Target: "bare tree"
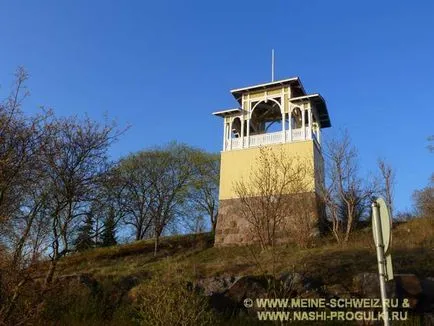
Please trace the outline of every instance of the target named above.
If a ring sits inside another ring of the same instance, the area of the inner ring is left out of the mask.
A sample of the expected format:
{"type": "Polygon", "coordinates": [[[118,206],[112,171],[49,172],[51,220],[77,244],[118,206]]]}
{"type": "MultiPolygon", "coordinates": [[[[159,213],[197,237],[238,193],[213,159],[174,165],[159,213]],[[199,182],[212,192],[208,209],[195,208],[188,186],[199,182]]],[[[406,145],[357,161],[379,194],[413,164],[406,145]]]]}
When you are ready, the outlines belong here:
{"type": "Polygon", "coordinates": [[[124,224],[133,228],[135,240],[140,240],[150,235],[152,224],[150,209],[153,198],[151,192],[152,184],[148,174],[148,165],[156,163],[151,161],[147,152],[141,152],[132,154],[122,160],[119,165],[115,168],[114,173],[115,178],[114,182],[119,190],[118,193],[122,202],[122,210],[124,211],[122,219],[124,224]]]}
{"type": "Polygon", "coordinates": [[[31,269],[33,264],[39,256],[46,235],[45,220],[41,214],[45,194],[43,190],[44,180],[41,173],[40,152],[47,135],[46,124],[51,115],[49,111],[27,118],[22,114],[21,109],[23,101],[29,94],[25,85],[28,78],[26,71],[22,68],[18,68],[15,76],[16,80],[12,92],[0,105],[0,246],[8,252],[3,257],[4,270],[0,284],[1,289],[5,283],[8,289],[0,308],[0,324],[8,322],[23,288],[31,278],[31,269]]]}
{"type": "Polygon", "coordinates": [[[28,94],[25,84],[28,77],[24,69],[19,68],[16,74],[16,83],[10,95],[0,106],[0,246],[8,251],[7,258],[7,275],[2,272],[2,290],[6,283],[7,295],[0,308],[0,323],[23,324],[36,314],[44,301],[44,295],[51,285],[58,260],[70,251],[70,243],[79,220],[88,212],[95,197],[97,185],[96,181],[105,171],[108,162],[107,149],[120,133],[113,124],[100,124],[88,119],[80,120],[76,118],[56,118],[49,110],[27,118],[21,112],[22,102],[28,94]],[[44,253],[49,254],[50,263],[42,289],[38,292],[34,301],[24,302],[27,315],[18,313],[13,317],[23,287],[33,282],[32,269],[44,253]]]}
{"type": "Polygon", "coordinates": [[[91,203],[94,198],[97,180],[100,175],[106,172],[108,157],[107,151],[110,145],[121,134],[116,129],[114,124],[108,124],[102,125],[89,119],[80,120],[76,118],[63,118],[54,120],[50,127],[51,134],[48,142],[42,147],[42,161],[48,181],[48,198],[45,206],[46,214],[50,215],[51,231],[50,238],[51,244],[50,253],[51,263],[45,281],[46,285],[51,284],[58,260],[69,252],[74,230],[81,218],[87,214],[91,203]]]}
{"type": "Polygon", "coordinates": [[[378,166],[381,174],[382,180],[381,185],[382,183],[381,192],[385,198],[386,203],[389,208],[391,216],[393,217],[393,192],[394,188],[395,176],[394,172],[390,164],[389,164],[384,160],[379,158],[378,162],[378,166]]]}
{"type": "Polygon", "coordinates": [[[340,216],[340,203],[335,191],[336,189],[335,180],[329,178],[329,183],[326,183],[320,186],[320,195],[322,202],[326,209],[326,214],[331,223],[331,230],[333,235],[338,243],[342,243],[342,236],[343,222],[340,216]]]}
{"type": "Polygon", "coordinates": [[[106,227],[109,226],[114,231],[122,220],[123,220],[127,213],[128,205],[128,197],[126,191],[127,183],[131,180],[126,180],[125,177],[120,171],[119,165],[111,164],[106,169],[107,172],[102,174],[98,179],[96,186],[95,196],[90,208],[93,216],[94,224],[93,228],[94,236],[94,241],[96,245],[100,245],[103,241],[102,236],[107,232],[106,227]]]}
{"type": "Polygon", "coordinates": [[[189,159],[193,168],[193,173],[189,198],[193,204],[192,210],[194,209],[198,211],[199,215],[197,216],[202,216],[201,212],[208,215],[212,228],[212,232],[215,232],[218,213],[218,202],[219,180],[220,160],[218,154],[212,154],[201,151],[194,151],[189,159]]]}
{"type": "MultiPolygon", "coordinates": [[[[416,209],[418,215],[423,217],[434,218],[434,174],[432,174],[428,186],[420,190],[416,190],[413,194],[413,199],[415,203],[416,209]]],[[[430,152],[434,153],[434,145],[429,144],[428,148],[430,152]]],[[[434,136],[428,138],[429,141],[434,141],[434,136]]]]}
{"type": "Polygon", "coordinates": [[[22,103],[29,93],[25,85],[28,78],[26,71],[20,66],[15,73],[16,80],[12,90],[8,97],[0,104],[0,223],[10,218],[13,213],[19,209],[22,198],[22,194],[26,193],[27,185],[32,182],[28,178],[31,171],[30,165],[35,162],[35,156],[38,151],[37,145],[39,136],[39,123],[43,118],[36,117],[28,119],[24,117],[21,111],[22,103]]]}
{"type": "Polygon", "coordinates": [[[434,174],[431,178],[430,183],[424,188],[420,190],[416,190],[413,194],[413,199],[415,203],[416,209],[417,214],[422,217],[434,218],[434,174]]]}
{"type": "Polygon", "coordinates": [[[168,225],[176,220],[183,212],[182,206],[188,198],[188,189],[190,185],[193,172],[192,166],[189,163],[189,157],[194,150],[183,144],[172,143],[162,149],[157,149],[149,152],[151,163],[147,166],[148,174],[151,185],[152,198],[150,212],[153,228],[155,243],[155,247],[154,254],[156,255],[158,250],[160,237],[168,225]]]}
{"type": "Polygon", "coordinates": [[[180,228],[186,232],[195,234],[205,232],[207,229],[207,221],[205,217],[197,211],[195,207],[188,206],[184,208],[185,213],[182,214],[183,218],[175,225],[175,233],[180,228]]]}
{"type": "MultiPolygon", "coordinates": [[[[251,171],[247,179],[243,179],[234,183],[234,189],[241,202],[240,213],[250,226],[251,234],[259,243],[262,248],[274,247],[278,237],[282,230],[288,231],[287,223],[293,226],[297,225],[296,221],[297,216],[301,220],[304,216],[299,209],[304,210],[306,206],[301,205],[296,205],[298,201],[304,202],[295,194],[301,194],[308,191],[309,181],[309,177],[313,174],[309,170],[309,164],[297,158],[292,158],[287,156],[282,152],[277,153],[270,148],[261,148],[254,166],[251,171]]],[[[300,225],[294,232],[310,232],[309,228],[300,225]]]]}
{"type": "Polygon", "coordinates": [[[192,187],[194,168],[191,159],[196,150],[183,144],[171,143],[169,145],[159,148],[152,149],[133,154],[122,160],[117,168],[121,181],[124,185],[122,193],[125,201],[125,214],[123,222],[133,228],[136,240],[142,239],[146,237],[155,237],[155,255],[158,250],[160,236],[165,231],[167,226],[172,224],[185,213],[186,204],[189,199],[189,191],[192,187]]]}
{"type": "Polygon", "coordinates": [[[359,176],[358,165],[358,157],[356,149],[351,143],[348,132],[345,132],[340,138],[329,141],[326,145],[326,184],[322,186],[321,195],[323,201],[326,206],[329,217],[332,221],[332,230],[335,237],[338,242],[348,242],[350,235],[357,223],[361,215],[360,211],[367,207],[368,201],[376,191],[376,187],[374,183],[365,181],[359,176]]]}

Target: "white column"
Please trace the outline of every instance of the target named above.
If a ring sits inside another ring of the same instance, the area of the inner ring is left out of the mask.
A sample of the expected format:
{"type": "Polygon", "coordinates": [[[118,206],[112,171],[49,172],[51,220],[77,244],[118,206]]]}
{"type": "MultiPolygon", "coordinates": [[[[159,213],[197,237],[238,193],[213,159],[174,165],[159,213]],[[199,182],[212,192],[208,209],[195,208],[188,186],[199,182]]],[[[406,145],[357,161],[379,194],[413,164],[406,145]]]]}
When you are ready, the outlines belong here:
{"type": "Polygon", "coordinates": [[[250,113],[248,113],[248,119],[246,120],[247,122],[247,131],[246,135],[247,139],[247,148],[251,147],[250,146],[250,113]]]}
{"type": "Polygon", "coordinates": [[[241,148],[244,148],[244,120],[245,122],[244,117],[244,113],[243,111],[241,118],[241,136],[240,134],[241,138],[241,148]]]}
{"type": "Polygon", "coordinates": [[[245,94],[242,95],[241,104],[241,148],[244,148],[244,141],[245,137],[244,136],[244,131],[245,117],[246,107],[245,94]]]}
{"type": "Polygon", "coordinates": [[[229,141],[229,147],[231,151],[232,149],[232,126],[233,120],[232,117],[229,125],[229,135],[228,133],[229,141]]]}
{"type": "Polygon", "coordinates": [[[302,139],[306,140],[306,134],[305,129],[306,131],[305,124],[305,109],[303,105],[303,108],[301,112],[302,114],[302,139]]]}
{"type": "Polygon", "coordinates": [[[289,120],[288,132],[289,134],[289,142],[292,142],[292,111],[290,107],[289,109],[289,114],[288,112],[289,120]]]}
{"type": "Polygon", "coordinates": [[[286,143],[286,131],[285,112],[286,107],[285,94],[284,88],[282,88],[281,91],[281,95],[280,99],[281,99],[280,103],[280,107],[282,115],[282,143],[286,143]]]}
{"type": "Polygon", "coordinates": [[[223,151],[227,150],[226,149],[226,136],[227,130],[226,132],[227,126],[227,124],[224,118],[224,125],[223,140],[223,151]]]}
{"type": "Polygon", "coordinates": [[[312,111],[311,107],[309,107],[308,112],[308,117],[309,121],[308,122],[308,132],[309,138],[311,141],[312,137],[312,111]]]}
{"type": "Polygon", "coordinates": [[[247,139],[247,146],[245,147],[249,148],[250,146],[250,127],[251,111],[251,107],[250,96],[251,95],[247,94],[247,106],[246,110],[247,116],[247,131],[246,135],[247,139]]]}

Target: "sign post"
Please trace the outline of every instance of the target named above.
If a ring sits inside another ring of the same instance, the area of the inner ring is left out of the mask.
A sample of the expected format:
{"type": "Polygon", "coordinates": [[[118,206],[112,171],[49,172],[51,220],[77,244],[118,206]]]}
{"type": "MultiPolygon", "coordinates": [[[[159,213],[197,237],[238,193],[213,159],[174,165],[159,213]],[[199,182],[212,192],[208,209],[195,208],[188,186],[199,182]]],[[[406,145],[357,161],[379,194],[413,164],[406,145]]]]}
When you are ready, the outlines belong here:
{"type": "Polygon", "coordinates": [[[392,262],[390,253],[391,241],[391,228],[392,220],[387,206],[385,202],[382,198],[379,198],[372,203],[372,225],[374,240],[376,247],[378,265],[381,297],[382,303],[384,325],[389,326],[388,309],[385,300],[387,297],[385,281],[393,279],[393,275],[392,262]]]}

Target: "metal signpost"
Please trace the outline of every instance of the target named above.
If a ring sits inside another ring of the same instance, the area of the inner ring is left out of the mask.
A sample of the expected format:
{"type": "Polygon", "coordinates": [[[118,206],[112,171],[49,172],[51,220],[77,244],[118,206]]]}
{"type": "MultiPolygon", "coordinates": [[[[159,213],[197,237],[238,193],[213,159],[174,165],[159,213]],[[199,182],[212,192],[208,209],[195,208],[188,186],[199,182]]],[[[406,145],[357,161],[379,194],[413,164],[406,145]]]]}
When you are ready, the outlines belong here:
{"type": "Polygon", "coordinates": [[[393,279],[393,275],[392,262],[390,253],[391,241],[392,243],[391,230],[392,220],[386,203],[383,198],[379,198],[372,203],[372,210],[373,214],[372,219],[372,225],[374,241],[376,246],[377,257],[379,273],[380,288],[383,311],[384,326],[389,326],[388,311],[385,301],[387,297],[385,282],[393,279]]]}

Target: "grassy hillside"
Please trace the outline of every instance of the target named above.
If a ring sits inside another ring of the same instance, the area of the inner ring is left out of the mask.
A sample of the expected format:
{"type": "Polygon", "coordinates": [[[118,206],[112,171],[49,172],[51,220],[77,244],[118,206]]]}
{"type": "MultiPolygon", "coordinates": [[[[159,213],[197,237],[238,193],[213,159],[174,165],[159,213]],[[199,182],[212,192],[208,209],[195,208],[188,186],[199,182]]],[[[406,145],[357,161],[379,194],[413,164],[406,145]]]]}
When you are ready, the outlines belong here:
{"type": "MultiPolygon", "coordinates": [[[[127,276],[142,277],[159,271],[170,263],[176,263],[190,278],[199,278],[226,275],[247,275],[272,274],[288,271],[294,271],[323,280],[327,284],[351,282],[353,275],[360,272],[377,272],[377,264],[371,229],[365,229],[355,232],[350,243],[346,245],[339,245],[331,238],[320,239],[313,248],[305,249],[292,245],[279,246],[275,251],[260,251],[254,247],[232,247],[214,248],[212,236],[208,234],[169,237],[162,239],[161,251],[154,257],[152,239],[108,248],[99,248],[67,257],[61,262],[59,270],[60,274],[88,273],[97,278],[117,278],[127,276]]],[[[432,220],[416,219],[396,226],[393,231],[392,255],[395,273],[413,273],[420,276],[434,276],[434,225],[432,220]]]]}
{"type": "MultiPolygon", "coordinates": [[[[159,325],[173,324],[192,325],[257,325],[257,317],[243,315],[229,316],[214,313],[210,307],[208,299],[192,291],[190,285],[199,279],[215,277],[249,276],[278,275],[284,272],[297,272],[307,279],[313,279],[326,286],[350,288],[356,274],[367,272],[377,273],[377,264],[371,229],[367,228],[354,233],[350,243],[338,246],[332,237],[319,238],[314,247],[305,249],[292,245],[282,245],[274,250],[260,251],[256,246],[214,248],[211,234],[166,237],[162,239],[159,254],[154,258],[154,245],[152,240],[140,241],[129,244],[91,250],[65,257],[59,264],[56,286],[49,292],[39,322],[48,325],[153,325],[161,318],[159,325]],[[179,317],[191,318],[188,322],[180,323],[179,317]]],[[[434,220],[417,219],[395,226],[393,230],[393,247],[392,254],[395,274],[413,273],[421,277],[434,276],[434,220]]],[[[421,325],[412,321],[408,325],[421,325]]]]}

